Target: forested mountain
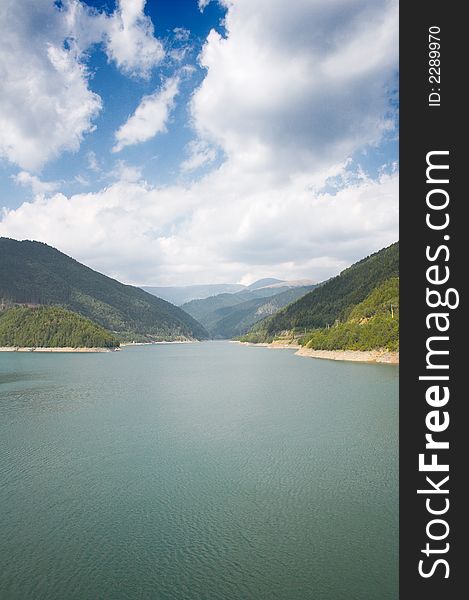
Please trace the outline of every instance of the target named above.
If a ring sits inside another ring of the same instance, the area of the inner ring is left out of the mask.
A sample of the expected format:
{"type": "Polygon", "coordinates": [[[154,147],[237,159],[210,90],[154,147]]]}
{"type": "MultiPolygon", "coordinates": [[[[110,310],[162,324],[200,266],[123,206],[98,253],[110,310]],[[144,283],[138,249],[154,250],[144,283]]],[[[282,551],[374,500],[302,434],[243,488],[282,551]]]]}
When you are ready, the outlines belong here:
{"type": "Polygon", "coordinates": [[[116,336],[107,331],[87,318],[57,306],[41,306],[36,308],[18,307],[11,308],[0,312],[0,346],[37,347],[66,347],[79,348],[83,347],[114,348],[119,346],[119,341],[116,336]]]}
{"type": "Polygon", "coordinates": [[[302,341],[303,345],[311,349],[326,350],[344,349],[351,350],[371,350],[379,348],[395,351],[399,349],[399,277],[392,277],[382,283],[376,288],[360,303],[353,308],[347,320],[343,323],[337,323],[333,327],[318,329],[307,335],[302,341]]]}
{"type": "Polygon", "coordinates": [[[339,275],[329,280],[301,298],[282,309],[272,316],[254,325],[243,339],[255,342],[269,341],[283,332],[287,331],[297,335],[312,330],[330,327],[347,321],[351,317],[354,310],[360,310],[357,306],[364,301],[384,282],[399,275],[399,243],[397,242],[379,251],[347,268],[339,275]]]}
{"type": "Polygon", "coordinates": [[[59,251],[43,243],[32,241],[18,241],[7,238],[0,238],[0,300],[23,304],[60,305],[84,316],[116,334],[120,340],[151,341],[186,339],[202,339],[208,336],[203,326],[179,308],[136,287],[122,284],[83,265],[59,251]]]}
{"type": "Polygon", "coordinates": [[[296,287],[302,287],[313,285],[313,282],[308,280],[291,281],[287,281],[271,278],[266,278],[258,280],[247,286],[240,284],[213,284],[181,286],[169,286],[165,287],[145,286],[142,289],[181,307],[194,300],[203,300],[226,294],[229,295],[243,292],[245,295],[244,300],[265,296],[275,295],[282,291],[296,287]]]}
{"type": "Polygon", "coordinates": [[[194,300],[186,304],[182,308],[200,322],[214,338],[231,338],[244,334],[254,323],[276,312],[281,308],[309,292],[315,286],[285,288],[283,285],[279,287],[256,287],[244,290],[234,294],[222,294],[201,300],[194,300]]]}
{"type": "Polygon", "coordinates": [[[180,306],[195,299],[202,299],[225,293],[231,294],[243,290],[245,286],[238,284],[208,284],[206,285],[172,286],[144,286],[142,289],[175,305],[180,306]]]}

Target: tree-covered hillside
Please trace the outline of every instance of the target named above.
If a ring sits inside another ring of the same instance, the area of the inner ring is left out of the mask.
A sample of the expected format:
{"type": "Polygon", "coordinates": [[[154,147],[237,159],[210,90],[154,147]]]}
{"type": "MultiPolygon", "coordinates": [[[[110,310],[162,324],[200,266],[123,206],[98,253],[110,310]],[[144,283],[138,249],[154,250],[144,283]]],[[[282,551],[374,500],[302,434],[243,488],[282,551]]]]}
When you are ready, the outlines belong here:
{"type": "Polygon", "coordinates": [[[216,325],[221,319],[232,311],[234,307],[246,301],[243,294],[235,293],[223,293],[203,299],[194,299],[181,306],[185,311],[202,324],[212,337],[216,337],[216,325]]]}
{"type": "Polygon", "coordinates": [[[0,312],[0,346],[37,347],[114,348],[119,346],[119,340],[111,333],[88,319],[61,307],[53,306],[42,306],[37,308],[17,307],[0,312]]]}
{"type": "Polygon", "coordinates": [[[302,344],[311,349],[324,350],[342,349],[347,350],[371,350],[379,348],[395,351],[399,350],[399,277],[393,277],[382,283],[369,294],[365,300],[354,307],[345,323],[336,323],[333,327],[318,329],[310,333],[302,340],[302,344]]]}
{"type": "Polygon", "coordinates": [[[293,301],[305,295],[311,289],[307,287],[296,287],[272,296],[246,301],[233,307],[230,311],[219,320],[216,325],[216,336],[227,339],[242,335],[249,330],[252,325],[268,316],[273,315],[279,310],[293,301]]]}
{"type": "Polygon", "coordinates": [[[143,286],[142,289],[177,306],[181,306],[195,299],[201,299],[210,297],[221,294],[232,294],[242,290],[245,286],[238,284],[203,284],[199,285],[177,286],[143,286]]]}
{"type": "Polygon", "coordinates": [[[226,339],[245,334],[251,326],[258,321],[277,312],[281,308],[309,292],[314,286],[300,287],[282,288],[255,288],[251,290],[243,290],[233,294],[226,293],[204,299],[191,301],[182,307],[205,327],[212,337],[226,339]]]}
{"type": "Polygon", "coordinates": [[[18,241],[6,238],[0,238],[0,299],[18,303],[31,303],[45,305],[60,305],[91,319],[105,328],[115,332],[121,340],[152,341],[184,339],[203,339],[208,335],[203,326],[179,308],[136,287],[122,284],[83,265],[55,249],[43,243],[32,241],[18,241]]]}
{"type": "Polygon", "coordinates": [[[254,325],[243,339],[247,341],[258,342],[270,341],[283,332],[288,331],[300,336],[301,332],[330,327],[348,320],[351,316],[352,311],[385,281],[399,275],[399,243],[397,242],[390,246],[377,252],[346,269],[338,275],[278,312],[274,315],[254,325]]]}

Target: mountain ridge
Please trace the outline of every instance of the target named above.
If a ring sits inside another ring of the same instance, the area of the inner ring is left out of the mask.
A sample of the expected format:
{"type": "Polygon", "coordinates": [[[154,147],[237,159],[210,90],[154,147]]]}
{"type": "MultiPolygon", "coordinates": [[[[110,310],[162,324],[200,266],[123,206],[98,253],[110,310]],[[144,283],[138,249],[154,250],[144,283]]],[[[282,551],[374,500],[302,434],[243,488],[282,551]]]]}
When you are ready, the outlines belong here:
{"type": "Polygon", "coordinates": [[[181,309],[139,288],[121,283],[88,267],[45,243],[27,240],[20,241],[9,238],[0,238],[0,298],[15,303],[30,303],[46,305],[59,305],[88,318],[117,335],[121,341],[156,341],[184,339],[204,339],[209,336],[202,325],[181,309]]]}
{"type": "Polygon", "coordinates": [[[274,288],[281,288],[288,289],[294,287],[303,287],[311,285],[315,285],[313,281],[307,279],[295,280],[283,280],[272,278],[265,278],[256,281],[249,285],[225,283],[226,284],[205,284],[182,286],[140,286],[143,290],[162,298],[176,305],[181,307],[193,300],[202,300],[223,294],[236,294],[240,292],[252,292],[264,290],[266,295],[270,293],[276,293],[274,288]]]}
{"type": "Polygon", "coordinates": [[[242,339],[256,343],[270,341],[288,331],[292,335],[300,336],[302,332],[331,327],[347,320],[356,306],[365,301],[367,297],[378,287],[388,279],[399,276],[399,241],[358,261],[352,265],[299,299],[283,308],[273,315],[255,324],[242,339]]]}
{"type": "Polygon", "coordinates": [[[235,337],[243,334],[256,322],[268,315],[272,314],[281,308],[310,291],[315,286],[286,288],[282,287],[265,286],[267,287],[243,290],[234,294],[222,294],[204,299],[196,300],[186,303],[182,307],[205,327],[212,337],[225,339],[235,337]]]}

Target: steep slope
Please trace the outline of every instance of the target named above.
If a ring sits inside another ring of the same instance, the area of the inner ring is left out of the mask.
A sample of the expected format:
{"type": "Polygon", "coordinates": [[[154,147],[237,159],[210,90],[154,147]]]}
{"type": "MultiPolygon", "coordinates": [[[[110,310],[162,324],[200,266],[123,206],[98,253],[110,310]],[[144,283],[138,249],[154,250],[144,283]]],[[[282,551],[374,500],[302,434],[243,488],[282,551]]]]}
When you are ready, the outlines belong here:
{"type": "Polygon", "coordinates": [[[0,312],[0,347],[16,346],[23,347],[67,347],[78,348],[83,347],[114,348],[119,346],[119,341],[115,336],[90,320],[82,316],[62,308],[54,306],[42,306],[36,308],[16,307],[0,312]]]}
{"type": "Polygon", "coordinates": [[[282,292],[267,298],[266,297],[250,300],[237,305],[216,324],[216,336],[224,339],[236,337],[244,334],[255,323],[275,313],[295,300],[303,296],[311,290],[311,287],[297,287],[282,292]]]}
{"type": "Polygon", "coordinates": [[[32,241],[18,241],[6,238],[0,238],[0,298],[15,303],[26,303],[50,305],[60,305],[91,319],[103,327],[116,333],[121,340],[151,341],[185,339],[201,339],[207,337],[207,333],[201,325],[181,309],[138,288],[120,283],[85,266],[55,249],[43,243],[32,241]]]}
{"type": "Polygon", "coordinates": [[[386,280],[399,275],[399,243],[397,242],[379,251],[347,268],[339,275],[331,279],[270,317],[256,324],[248,333],[244,339],[248,341],[267,341],[285,331],[300,333],[305,330],[311,330],[333,325],[338,321],[344,321],[348,319],[353,308],[360,303],[377,287],[386,280]]]}
{"type": "Polygon", "coordinates": [[[203,299],[191,301],[181,306],[185,311],[202,324],[212,337],[216,336],[216,326],[219,321],[230,313],[236,305],[242,304],[245,300],[246,293],[244,290],[241,294],[237,294],[226,293],[203,299]]]}
{"type": "Polygon", "coordinates": [[[346,321],[329,328],[318,329],[306,336],[302,343],[308,348],[320,350],[371,350],[380,348],[395,351],[399,349],[399,277],[392,277],[382,283],[371,292],[364,301],[354,307],[346,321]]]}
{"type": "Polygon", "coordinates": [[[195,300],[182,306],[184,309],[201,323],[214,338],[229,338],[241,335],[247,331],[254,323],[274,313],[291,302],[309,292],[313,286],[306,287],[294,287],[290,289],[278,288],[273,289],[267,288],[247,290],[234,294],[223,294],[203,300],[195,300]]]}

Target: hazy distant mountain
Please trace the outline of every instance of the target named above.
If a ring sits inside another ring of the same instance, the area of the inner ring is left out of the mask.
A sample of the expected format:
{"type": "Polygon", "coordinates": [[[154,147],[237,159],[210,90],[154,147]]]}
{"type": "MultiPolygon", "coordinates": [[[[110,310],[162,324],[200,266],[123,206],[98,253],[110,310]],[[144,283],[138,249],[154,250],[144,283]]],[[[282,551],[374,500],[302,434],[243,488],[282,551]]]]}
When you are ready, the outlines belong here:
{"type": "Polygon", "coordinates": [[[242,291],[249,292],[255,292],[255,295],[245,296],[245,300],[257,297],[273,295],[294,287],[303,287],[315,284],[310,280],[305,279],[293,281],[286,281],[273,278],[265,278],[254,282],[248,286],[240,284],[215,284],[180,286],[141,286],[144,290],[179,306],[181,306],[193,300],[201,300],[223,294],[234,294],[242,291]]]}
{"type": "Polygon", "coordinates": [[[201,299],[223,293],[234,293],[246,288],[240,284],[208,284],[206,285],[198,285],[166,287],[152,286],[143,286],[142,289],[171,303],[179,306],[194,299],[201,299]]]}
{"type": "Polygon", "coordinates": [[[313,289],[315,285],[302,287],[264,287],[243,290],[233,294],[223,294],[203,299],[190,301],[181,307],[205,327],[213,338],[230,338],[243,334],[256,322],[274,313],[291,302],[299,298],[313,289]]]}
{"type": "Polygon", "coordinates": [[[227,339],[243,335],[257,322],[271,315],[273,315],[279,310],[311,291],[315,286],[310,286],[306,287],[294,287],[277,294],[267,297],[258,298],[244,302],[233,307],[231,311],[223,316],[217,323],[215,328],[214,337],[218,337],[223,339],[227,339]]]}
{"type": "Polygon", "coordinates": [[[179,308],[136,287],[122,284],[83,265],[57,250],[43,243],[32,241],[18,241],[6,238],[0,238],[0,299],[13,303],[51,305],[59,305],[82,315],[118,335],[120,339],[149,340],[202,339],[208,336],[203,326],[179,308]]]}
{"type": "MultiPolygon", "coordinates": [[[[283,308],[274,315],[256,323],[245,337],[246,341],[259,342],[269,341],[287,331],[298,334],[304,331],[315,331],[313,337],[321,338],[322,347],[327,349],[340,348],[368,349],[376,347],[396,348],[398,344],[398,288],[399,266],[399,242],[389,246],[361,260],[294,302],[283,308]],[[396,315],[392,315],[391,304],[396,315]]],[[[316,339],[316,348],[322,348],[316,339]]]]}
{"type": "Polygon", "coordinates": [[[293,280],[275,280],[269,279],[267,280],[260,280],[257,282],[255,282],[249,286],[249,289],[275,289],[282,288],[305,287],[310,286],[316,284],[311,280],[307,279],[293,280]],[[273,283],[265,283],[262,285],[257,285],[261,282],[265,282],[266,281],[273,281],[273,283]]]}
{"type": "Polygon", "coordinates": [[[281,284],[286,283],[282,280],[281,280],[273,278],[264,278],[254,282],[248,286],[247,285],[248,289],[253,290],[277,284],[281,284]]]}

